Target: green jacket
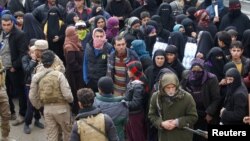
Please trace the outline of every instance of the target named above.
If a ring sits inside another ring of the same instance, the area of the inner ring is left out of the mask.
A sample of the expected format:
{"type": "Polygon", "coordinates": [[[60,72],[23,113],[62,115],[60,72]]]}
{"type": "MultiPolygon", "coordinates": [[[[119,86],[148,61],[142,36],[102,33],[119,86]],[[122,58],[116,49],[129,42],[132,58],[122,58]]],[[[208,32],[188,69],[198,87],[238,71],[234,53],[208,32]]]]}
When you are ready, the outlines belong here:
{"type": "Polygon", "coordinates": [[[154,93],[151,99],[149,111],[148,116],[150,120],[157,129],[158,127],[158,135],[159,141],[192,141],[192,133],[182,128],[186,126],[192,127],[194,125],[198,118],[196,107],[195,103],[191,95],[187,92],[179,88],[175,96],[171,100],[165,96],[166,94],[161,91],[158,91],[154,93]],[[170,131],[162,128],[161,126],[161,122],[170,119],[178,119],[178,127],[170,131]]]}

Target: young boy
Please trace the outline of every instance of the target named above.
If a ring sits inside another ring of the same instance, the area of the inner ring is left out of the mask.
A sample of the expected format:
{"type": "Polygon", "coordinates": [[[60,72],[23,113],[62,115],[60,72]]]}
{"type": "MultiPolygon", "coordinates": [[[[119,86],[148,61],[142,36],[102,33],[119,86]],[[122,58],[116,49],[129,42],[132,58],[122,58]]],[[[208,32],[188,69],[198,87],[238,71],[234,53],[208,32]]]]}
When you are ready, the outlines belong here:
{"type": "Polygon", "coordinates": [[[94,93],[91,89],[87,88],[83,88],[79,90],[78,90],[77,94],[79,103],[80,110],[79,113],[76,118],[76,122],[74,123],[73,128],[71,134],[70,141],[79,141],[83,140],[90,141],[94,139],[95,140],[108,140],[117,141],[119,140],[117,134],[115,126],[112,120],[108,115],[101,113],[101,110],[93,106],[94,98],[94,93]]]}
{"type": "Polygon", "coordinates": [[[225,31],[220,31],[222,32],[219,32],[216,34],[218,39],[218,45],[223,51],[227,58],[228,57],[230,56],[229,48],[232,41],[231,42],[231,38],[230,34],[225,31]]]}
{"type": "Polygon", "coordinates": [[[146,28],[146,25],[149,20],[150,22],[150,13],[146,11],[144,11],[140,13],[140,17],[141,23],[140,30],[143,32],[145,32],[146,28]]]}
{"type": "Polygon", "coordinates": [[[143,26],[145,26],[146,25],[149,20],[150,22],[150,13],[146,11],[144,11],[140,13],[140,17],[142,25],[143,26]]]}
{"type": "Polygon", "coordinates": [[[231,55],[229,59],[235,64],[237,69],[241,75],[243,77],[247,76],[250,70],[250,59],[245,57],[242,55],[244,50],[244,49],[241,42],[239,41],[234,41],[236,42],[232,42],[230,49],[230,51],[231,55]]]}
{"type": "Polygon", "coordinates": [[[236,30],[232,29],[228,30],[227,33],[229,33],[231,37],[232,42],[233,41],[237,41],[238,32],[236,30]]]}
{"type": "Polygon", "coordinates": [[[125,139],[124,132],[124,128],[126,123],[128,119],[128,108],[125,102],[120,102],[125,98],[121,96],[115,96],[114,97],[113,92],[114,89],[113,84],[114,86],[112,78],[107,76],[103,76],[105,77],[101,77],[98,81],[98,87],[99,93],[96,93],[96,96],[94,102],[94,106],[100,108],[102,112],[110,116],[112,119],[114,123],[117,130],[118,136],[120,141],[124,141],[125,139]]]}

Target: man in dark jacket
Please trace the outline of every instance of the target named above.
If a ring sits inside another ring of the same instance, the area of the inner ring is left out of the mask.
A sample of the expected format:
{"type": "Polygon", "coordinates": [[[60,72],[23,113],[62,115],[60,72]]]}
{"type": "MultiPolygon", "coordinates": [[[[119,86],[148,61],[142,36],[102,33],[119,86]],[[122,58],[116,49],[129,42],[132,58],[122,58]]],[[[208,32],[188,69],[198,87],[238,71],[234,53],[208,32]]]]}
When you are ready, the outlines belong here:
{"type": "Polygon", "coordinates": [[[19,99],[19,117],[13,124],[13,125],[17,125],[23,122],[26,111],[26,98],[24,92],[25,92],[24,81],[23,79],[24,75],[23,73],[21,60],[22,56],[26,53],[28,45],[28,42],[26,41],[25,34],[24,32],[20,31],[14,26],[14,22],[12,16],[13,15],[6,14],[2,16],[1,21],[2,29],[0,36],[1,48],[0,55],[2,58],[3,64],[6,69],[6,81],[7,93],[9,97],[10,104],[10,108],[12,115],[12,117],[15,117],[15,108],[11,98],[13,98],[11,96],[15,93],[18,95],[19,99]]]}
{"type": "Polygon", "coordinates": [[[101,113],[101,110],[97,108],[93,107],[94,97],[94,93],[91,89],[85,88],[78,90],[77,94],[79,103],[80,110],[79,113],[76,118],[76,122],[74,123],[70,139],[70,141],[78,141],[85,140],[90,141],[94,139],[102,141],[100,140],[118,141],[119,139],[117,135],[116,129],[112,120],[108,115],[101,113]]]}
{"type": "Polygon", "coordinates": [[[117,133],[120,141],[124,141],[125,140],[124,129],[126,122],[127,124],[128,116],[128,107],[126,103],[124,102],[120,102],[125,98],[121,96],[116,97],[114,96],[113,95],[113,81],[110,77],[106,76],[99,78],[98,85],[99,93],[96,93],[96,95],[93,106],[100,108],[102,112],[110,116],[112,119],[116,127],[117,133]]]}
{"type": "Polygon", "coordinates": [[[22,11],[23,13],[27,13],[32,12],[33,8],[33,4],[34,0],[9,0],[8,4],[7,5],[7,10],[8,8],[11,12],[13,14],[18,11],[22,11]]]}
{"type": "Polygon", "coordinates": [[[97,83],[100,77],[105,76],[107,72],[107,67],[108,57],[111,52],[113,49],[112,45],[107,42],[106,35],[104,30],[100,28],[95,28],[97,29],[94,29],[92,36],[93,39],[87,44],[84,55],[83,70],[83,75],[84,81],[88,88],[91,88],[94,92],[98,92],[97,83]]]}

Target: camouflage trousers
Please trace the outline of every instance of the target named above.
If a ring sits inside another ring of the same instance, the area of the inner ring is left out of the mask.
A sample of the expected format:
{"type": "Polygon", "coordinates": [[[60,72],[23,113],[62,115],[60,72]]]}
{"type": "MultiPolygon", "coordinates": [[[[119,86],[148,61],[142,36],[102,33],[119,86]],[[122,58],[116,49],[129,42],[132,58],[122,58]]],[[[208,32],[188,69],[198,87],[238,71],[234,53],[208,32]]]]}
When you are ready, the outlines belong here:
{"type": "Polygon", "coordinates": [[[1,129],[2,137],[7,137],[9,136],[10,128],[9,122],[10,118],[11,115],[10,110],[8,99],[7,94],[0,93],[0,115],[2,120],[1,121],[1,129]]]}
{"type": "Polygon", "coordinates": [[[58,141],[59,135],[63,134],[63,141],[68,141],[71,133],[73,120],[72,121],[70,107],[68,104],[45,104],[44,107],[44,112],[45,128],[47,136],[47,141],[58,141]]]}

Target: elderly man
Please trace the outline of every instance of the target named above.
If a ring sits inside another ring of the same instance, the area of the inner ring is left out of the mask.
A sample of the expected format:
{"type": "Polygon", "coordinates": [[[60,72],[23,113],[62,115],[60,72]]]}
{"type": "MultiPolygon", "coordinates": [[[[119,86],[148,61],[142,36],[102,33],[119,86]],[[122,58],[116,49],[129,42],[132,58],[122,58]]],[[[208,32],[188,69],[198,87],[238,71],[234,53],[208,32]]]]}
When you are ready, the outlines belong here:
{"type": "Polygon", "coordinates": [[[154,93],[151,99],[149,111],[148,116],[153,125],[158,128],[158,135],[159,141],[181,141],[185,140],[186,141],[192,141],[192,134],[189,132],[181,129],[186,126],[191,126],[197,121],[198,117],[194,99],[192,97],[189,93],[179,88],[179,81],[177,77],[174,73],[165,73],[162,77],[160,81],[159,91],[154,93]]]}

